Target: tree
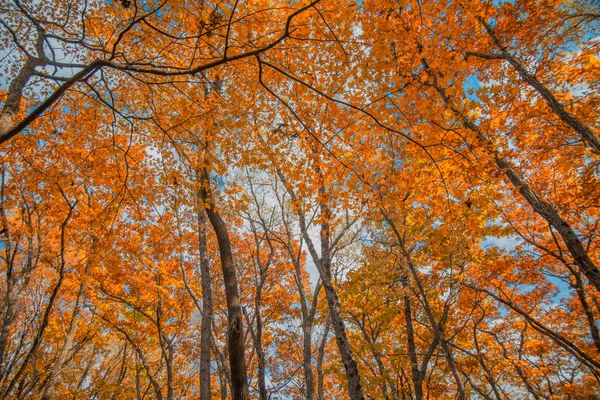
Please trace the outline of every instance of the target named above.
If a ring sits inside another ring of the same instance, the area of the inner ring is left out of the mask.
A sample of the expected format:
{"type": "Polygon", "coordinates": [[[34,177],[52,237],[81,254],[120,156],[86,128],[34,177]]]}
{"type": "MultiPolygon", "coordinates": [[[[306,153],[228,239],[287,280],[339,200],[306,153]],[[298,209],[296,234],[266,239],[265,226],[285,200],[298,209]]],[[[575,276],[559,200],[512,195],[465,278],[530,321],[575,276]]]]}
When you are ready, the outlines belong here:
{"type": "Polygon", "coordinates": [[[595,398],[600,383],[599,161],[598,80],[599,12],[596,2],[561,0],[462,3],[454,0],[253,2],[192,0],[53,1],[12,0],[0,6],[0,181],[0,398],[307,398],[580,398],[595,398]]]}

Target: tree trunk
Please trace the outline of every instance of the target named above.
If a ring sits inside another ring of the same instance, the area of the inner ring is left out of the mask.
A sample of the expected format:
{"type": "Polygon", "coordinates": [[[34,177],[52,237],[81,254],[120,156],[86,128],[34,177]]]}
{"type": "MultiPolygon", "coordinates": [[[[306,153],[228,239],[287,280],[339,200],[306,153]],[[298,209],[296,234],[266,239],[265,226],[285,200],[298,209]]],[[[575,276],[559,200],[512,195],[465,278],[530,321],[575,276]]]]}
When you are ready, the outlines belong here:
{"type": "Polygon", "coordinates": [[[203,201],[208,205],[205,211],[216,235],[218,243],[225,289],[228,317],[228,327],[227,344],[229,351],[229,357],[231,374],[232,394],[233,400],[245,400],[249,399],[247,379],[247,370],[245,358],[245,339],[243,329],[243,323],[240,299],[230,239],[227,227],[215,206],[210,187],[208,172],[205,168],[201,176],[202,186],[200,190],[203,201]]]}
{"type": "Polygon", "coordinates": [[[283,243],[294,267],[294,274],[300,300],[302,320],[303,344],[303,368],[305,384],[305,400],[314,400],[315,396],[315,383],[312,365],[312,339],[313,327],[319,295],[322,286],[322,284],[319,280],[312,294],[312,300],[309,308],[309,303],[307,297],[307,291],[304,284],[302,272],[302,267],[300,259],[302,251],[302,240],[296,251],[294,248],[294,241],[289,223],[286,217],[285,206],[275,191],[281,210],[281,215],[285,230],[286,241],[283,243]]]}
{"type": "Polygon", "coordinates": [[[324,400],[324,379],[323,362],[325,354],[325,350],[329,334],[330,324],[330,317],[327,313],[324,330],[323,337],[320,345],[318,351],[317,367],[318,383],[318,400],[324,400]]]}
{"type": "MultiPolygon", "coordinates": [[[[319,205],[321,209],[321,233],[320,237],[321,245],[321,255],[318,254],[311,238],[308,233],[308,228],[304,214],[300,210],[298,214],[301,232],[311,255],[319,272],[325,293],[332,325],[336,340],[345,370],[348,383],[349,396],[353,400],[364,400],[357,363],[354,359],[346,334],[345,324],[341,315],[341,311],[340,302],[335,288],[333,282],[331,271],[330,227],[328,222],[331,217],[331,210],[322,200],[319,205]]],[[[293,202],[297,202],[297,198],[294,192],[287,184],[285,177],[281,171],[277,170],[278,175],[288,191],[293,202]]],[[[324,187],[319,188],[319,194],[322,199],[327,198],[324,187]]],[[[321,176],[321,171],[317,168],[317,175],[321,176]]]]}
{"type": "Polygon", "coordinates": [[[200,400],[211,400],[210,372],[211,354],[210,350],[211,344],[211,331],[213,316],[212,292],[210,272],[210,266],[208,257],[206,231],[205,208],[204,203],[201,199],[201,193],[198,193],[197,219],[198,227],[198,235],[200,266],[200,274],[202,291],[201,332],[200,373],[200,400]]]}
{"type": "Polygon", "coordinates": [[[321,266],[322,272],[321,277],[325,291],[331,322],[340,354],[345,370],[348,382],[349,396],[351,400],[360,400],[364,399],[360,382],[360,377],[357,364],[354,359],[346,334],[345,324],[341,315],[341,309],[339,299],[333,285],[330,268],[330,263],[321,266]]]}
{"type": "Polygon", "coordinates": [[[425,309],[429,321],[437,339],[439,342],[444,353],[446,360],[454,378],[457,388],[457,395],[459,399],[466,400],[466,396],[463,383],[450,348],[440,325],[436,320],[427,298],[425,290],[416,268],[401,236],[392,220],[382,211],[383,216],[390,226],[396,238],[401,251],[417,286],[419,294],[422,298],[422,303],[425,309]]]}
{"type": "Polygon", "coordinates": [[[41,65],[40,59],[29,57],[17,75],[10,84],[7,97],[3,108],[0,114],[0,140],[3,142],[8,139],[7,134],[13,127],[17,115],[20,109],[20,104],[25,86],[33,75],[36,66],[41,65]]]}
{"type": "MultiPolygon", "coordinates": [[[[423,400],[423,391],[422,384],[423,378],[420,372],[418,363],[414,335],[414,330],[412,320],[412,309],[409,294],[405,294],[403,299],[404,305],[404,309],[407,331],[407,344],[410,362],[411,364],[411,372],[415,394],[415,400],[423,400]]],[[[404,290],[408,290],[408,278],[404,278],[402,283],[404,290]]]]}

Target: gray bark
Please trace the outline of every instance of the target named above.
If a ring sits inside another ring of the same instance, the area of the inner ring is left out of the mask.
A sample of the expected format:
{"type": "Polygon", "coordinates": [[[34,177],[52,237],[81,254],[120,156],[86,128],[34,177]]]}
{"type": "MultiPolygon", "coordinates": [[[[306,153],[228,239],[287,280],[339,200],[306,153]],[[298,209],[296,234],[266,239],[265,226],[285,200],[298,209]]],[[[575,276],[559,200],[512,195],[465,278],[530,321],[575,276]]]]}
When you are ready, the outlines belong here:
{"type": "Polygon", "coordinates": [[[201,176],[202,181],[201,196],[203,200],[207,205],[206,213],[216,235],[218,243],[225,289],[228,317],[228,327],[227,344],[229,351],[229,359],[231,375],[232,396],[233,400],[249,400],[247,377],[247,370],[245,358],[245,338],[243,328],[243,319],[240,298],[231,245],[228,229],[226,224],[217,210],[211,192],[208,172],[205,168],[201,176]]]}
{"type": "Polygon", "coordinates": [[[212,292],[210,272],[210,266],[208,257],[206,233],[206,225],[204,203],[200,198],[200,193],[197,209],[198,237],[200,264],[200,275],[202,291],[201,330],[200,374],[200,400],[211,400],[210,372],[211,354],[210,350],[211,342],[211,331],[213,316],[212,292]]]}
{"type": "Polygon", "coordinates": [[[330,326],[330,317],[327,313],[324,330],[323,336],[320,345],[318,349],[317,368],[318,382],[318,400],[324,400],[324,378],[323,363],[325,354],[325,350],[329,334],[330,326]]]}
{"type": "MultiPolygon", "coordinates": [[[[403,298],[404,306],[404,310],[407,332],[407,345],[411,367],[411,372],[415,394],[415,400],[423,400],[423,387],[422,389],[423,375],[420,371],[418,363],[415,341],[414,334],[414,329],[412,321],[412,310],[410,298],[406,293],[403,298]]],[[[408,277],[402,280],[403,289],[408,290],[408,277]]]]}

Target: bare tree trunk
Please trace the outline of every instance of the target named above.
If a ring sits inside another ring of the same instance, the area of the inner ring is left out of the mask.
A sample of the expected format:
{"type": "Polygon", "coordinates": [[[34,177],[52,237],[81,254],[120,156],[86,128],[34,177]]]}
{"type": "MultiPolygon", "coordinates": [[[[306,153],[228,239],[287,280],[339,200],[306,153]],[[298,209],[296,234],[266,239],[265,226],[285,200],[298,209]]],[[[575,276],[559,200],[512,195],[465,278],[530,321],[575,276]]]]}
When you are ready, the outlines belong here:
{"type": "MultiPolygon", "coordinates": [[[[201,317],[200,357],[199,374],[199,384],[200,400],[211,400],[211,395],[210,370],[212,334],[213,308],[209,256],[208,258],[205,205],[199,190],[196,194],[196,217],[198,240],[198,249],[200,272],[200,277],[202,292],[202,303],[192,289],[186,270],[183,259],[183,254],[180,254],[180,268],[185,287],[201,317]]],[[[182,239],[184,233],[181,226],[181,221],[178,215],[177,223],[180,239],[182,239]]],[[[200,183],[200,174],[196,171],[196,179],[200,183]]]]}
{"type": "MultiPolygon", "coordinates": [[[[163,359],[165,359],[167,376],[167,400],[172,400],[174,396],[173,367],[173,355],[172,342],[164,332],[162,327],[163,303],[161,293],[159,289],[157,292],[158,298],[157,306],[155,310],[156,314],[156,319],[155,323],[157,330],[158,337],[163,359]]],[[[160,277],[157,277],[157,283],[159,287],[161,286],[160,277]]]]}
{"type": "MultiPolygon", "coordinates": [[[[6,367],[6,360],[5,353],[11,326],[15,316],[15,310],[13,298],[13,269],[12,260],[7,261],[6,288],[2,301],[2,319],[0,327],[0,382],[4,383],[4,380],[8,374],[6,367]]],[[[10,247],[7,246],[6,251],[8,257],[10,252],[10,247]]]]}
{"type": "Polygon", "coordinates": [[[323,336],[318,350],[317,367],[318,381],[318,400],[324,400],[324,377],[323,364],[325,353],[325,349],[327,342],[329,334],[330,326],[330,317],[327,313],[324,330],[323,336]]]}
{"type": "Polygon", "coordinates": [[[333,284],[333,280],[331,274],[331,262],[321,263],[321,278],[325,291],[331,322],[340,354],[342,358],[342,362],[345,368],[348,383],[349,395],[352,400],[362,400],[364,397],[360,383],[360,376],[358,371],[358,367],[354,359],[346,334],[346,328],[341,313],[341,309],[340,302],[333,284]]]}
{"type": "MultiPolygon", "coordinates": [[[[422,386],[423,376],[420,371],[418,363],[414,335],[414,329],[412,319],[412,309],[409,294],[405,294],[403,299],[404,305],[404,310],[407,332],[407,345],[411,367],[411,372],[415,394],[415,400],[423,400],[423,390],[422,386]]],[[[408,290],[408,277],[402,279],[402,283],[404,290],[408,290]]]]}
{"type": "MultiPolygon", "coordinates": [[[[303,333],[303,368],[305,377],[306,393],[306,400],[313,400],[315,395],[314,378],[312,368],[312,333],[319,293],[322,286],[321,282],[319,280],[313,294],[313,298],[310,309],[307,309],[307,315],[303,315],[302,327],[303,333]]],[[[298,281],[302,284],[300,280],[302,276],[298,275],[297,276],[298,281]]],[[[303,301],[306,301],[305,296],[303,301]]]]}
{"type": "Polygon", "coordinates": [[[227,346],[222,352],[219,348],[216,340],[216,336],[213,334],[211,335],[212,339],[213,352],[215,355],[215,359],[219,375],[220,387],[220,392],[221,400],[227,400],[228,386],[231,386],[230,371],[226,368],[227,360],[227,346]]]}
{"type": "Polygon", "coordinates": [[[200,176],[202,184],[200,191],[202,199],[207,205],[205,211],[216,235],[219,247],[225,290],[228,315],[228,344],[232,389],[232,396],[234,400],[249,400],[247,377],[247,370],[245,358],[245,339],[243,329],[243,319],[234,262],[228,230],[226,225],[216,208],[210,187],[210,182],[208,170],[204,169],[200,176]]]}
{"type": "Polygon", "coordinates": [[[259,305],[260,301],[257,301],[257,306],[254,310],[259,312],[256,316],[256,325],[255,344],[257,357],[258,367],[258,376],[259,398],[262,400],[267,400],[267,391],[265,377],[265,366],[266,362],[264,349],[262,343],[262,335],[263,327],[262,318],[260,314],[259,305]]]}
{"type": "Polygon", "coordinates": [[[198,235],[200,266],[200,273],[202,292],[201,342],[200,363],[200,400],[211,400],[210,372],[211,354],[210,350],[211,342],[211,331],[213,316],[212,287],[211,288],[210,266],[208,256],[207,245],[205,211],[204,203],[201,199],[201,193],[198,193],[197,217],[198,227],[198,235]]]}

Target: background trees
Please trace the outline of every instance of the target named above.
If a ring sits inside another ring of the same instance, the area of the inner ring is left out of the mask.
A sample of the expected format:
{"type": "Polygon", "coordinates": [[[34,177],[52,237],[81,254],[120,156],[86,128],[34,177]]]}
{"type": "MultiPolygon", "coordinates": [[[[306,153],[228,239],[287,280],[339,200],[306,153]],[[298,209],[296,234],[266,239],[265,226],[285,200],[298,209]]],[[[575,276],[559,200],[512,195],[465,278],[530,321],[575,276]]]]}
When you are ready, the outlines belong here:
{"type": "Polygon", "coordinates": [[[68,1],[43,3],[14,0],[0,7],[0,40],[2,44],[0,139],[0,258],[0,398],[388,398],[594,398],[600,376],[598,237],[598,13],[595,3],[566,1],[516,2],[395,1],[351,2],[68,1]]]}

